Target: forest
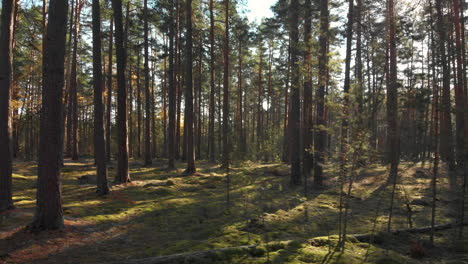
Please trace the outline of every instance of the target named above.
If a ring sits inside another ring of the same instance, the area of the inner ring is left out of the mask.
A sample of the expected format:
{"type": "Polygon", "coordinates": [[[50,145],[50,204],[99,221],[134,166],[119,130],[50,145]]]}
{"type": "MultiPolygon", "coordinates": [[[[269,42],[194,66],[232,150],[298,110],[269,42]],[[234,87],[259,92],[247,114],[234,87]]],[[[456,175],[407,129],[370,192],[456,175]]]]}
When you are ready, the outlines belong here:
{"type": "Polygon", "coordinates": [[[460,0],[57,0],[2,0],[0,23],[0,263],[82,263],[135,264],[178,263],[455,264],[468,263],[467,207],[468,153],[468,102],[466,44],[468,5],[460,0]]]}

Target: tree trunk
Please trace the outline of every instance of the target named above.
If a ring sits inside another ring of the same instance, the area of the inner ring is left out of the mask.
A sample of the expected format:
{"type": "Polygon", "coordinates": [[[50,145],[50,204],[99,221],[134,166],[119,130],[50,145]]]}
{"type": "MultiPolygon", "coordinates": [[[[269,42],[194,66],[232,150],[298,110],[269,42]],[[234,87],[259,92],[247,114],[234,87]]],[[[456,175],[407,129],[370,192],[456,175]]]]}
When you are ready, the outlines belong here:
{"type": "Polygon", "coordinates": [[[307,179],[311,172],[313,164],[313,157],[312,153],[313,145],[313,120],[312,89],[312,82],[311,45],[312,15],[312,4],[311,0],[306,0],[305,7],[306,15],[304,25],[304,42],[306,43],[306,47],[304,57],[305,77],[304,84],[304,89],[303,116],[304,120],[303,129],[303,167],[305,186],[307,186],[307,179]]]}
{"type": "Polygon", "coordinates": [[[229,47],[229,4],[230,0],[225,0],[225,32],[224,55],[224,74],[223,79],[224,77],[223,88],[223,149],[222,166],[229,172],[229,164],[230,160],[229,156],[230,152],[229,137],[229,47]]]}
{"type": "Polygon", "coordinates": [[[442,0],[436,0],[437,18],[437,30],[439,37],[439,41],[438,45],[439,51],[439,56],[442,65],[443,79],[441,113],[441,128],[440,134],[441,140],[440,145],[441,151],[441,155],[444,161],[447,161],[450,170],[454,170],[454,155],[452,143],[453,139],[452,130],[451,111],[450,78],[450,73],[447,58],[447,54],[445,46],[446,44],[446,33],[444,17],[442,6],[442,0]]]}
{"type": "Polygon", "coordinates": [[[389,26],[389,75],[387,91],[387,116],[388,136],[387,145],[389,156],[390,166],[389,183],[393,184],[390,205],[390,210],[388,224],[388,231],[391,230],[394,198],[397,179],[399,159],[400,154],[399,145],[398,111],[397,84],[397,68],[396,33],[396,29],[394,5],[394,0],[388,0],[388,18],[387,22],[389,26]]]}
{"type": "Polygon", "coordinates": [[[328,41],[329,21],[328,0],[320,0],[320,30],[319,43],[320,47],[319,60],[319,85],[316,97],[317,102],[316,125],[314,144],[315,150],[314,183],[318,185],[323,185],[323,171],[324,155],[326,140],[326,135],[325,100],[325,91],[328,81],[328,41]]]}
{"type": "Polygon", "coordinates": [[[196,172],[195,164],[194,141],[193,106],[193,80],[192,76],[193,66],[193,56],[192,52],[193,48],[192,29],[192,0],[186,0],[186,55],[185,53],[186,61],[186,74],[185,79],[186,83],[185,92],[185,106],[186,116],[183,118],[187,120],[186,121],[185,135],[186,139],[186,153],[187,167],[185,172],[188,174],[192,174],[196,172]]]}
{"type": "Polygon", "coordinates": [[[104,125],[103,117],[104,113],[103,100],[102,95],[103,91],[101,55],[101,22],[100,5],[99,0],[93,0],[92,5],[93,38],[93,75],[94,97],[94,152],[97,170],[97,193],[100,195],[105,195],[109,193],[109,189],[107,181],[107,174],[105,150],[104,125]]]}
{"type": "Polygon", "coordinates": [[[209,127],[208,136],[209,160],[213,162],[215,159],[215,90],[214,67],[214,62],[215,58],[214,49],[214,23],[213,0],[210,0],[210,7],[209,5],[210,13],[210,88],[209,111],[209,127]]]}
{"type": "Polygon", "coordinates": [[[145,55],[144,53],[145,59],[144,65],[145,77],[145,115],[146,113],[145,120],[145,165],[147,166],[152,164],[151,145],[151,133],[150,129],[151,113],[151,101],[149,84],[150,80],[149,69],[149,47],[148,34],[149,30],[148,21],[148,9],[147,4],[148,0],[144,0],[144,43],[145,55]]]}
{"type": "Polygon", "coordinates": [[[168,93],[169,101],[169,118],[168,145],[167,143],[168,151],[168,169],[175,169],[175,136],[176,98],[175,82],[174,61],[174,39],[175,35],[174,28],[174,3],[170,5],[169,32],[169,72],[168,76],[169,84],[169,89],[168,93]]]}
{"type": "Polygon", "coordinates": [[[107,96],[106,129],[106,157],[107,161],[111,161],[111,122],[112,102],[112,98],[113,64],[113,35],[113,17],[110,20],[109,43],[108,58],[108,62],[107,91],[107,96]]]}
{"type": "Polygon", "coordinates": [[[298,20],[299,4],[298,0],[291,0],[289,8],[289,31],[291,43],[291,72],[292,76],[291,89],[291,110],[289,118],[290,134],[288,135],[290,142],[291,166],[291,184],[296,185],[300,185],[302,180],[301,177],[300,143],[300,71],[298,61],[300,52],[299,43],[299,35],[298,20]]]}
{"type": "Polygon", "coordinates": [[[43,63],[43,80],[42,103],[40,130],[40,139],[38,168],[37,203],[36,210],[33,222],[28,227],[31,231],[37,231],[62,228],[64,223],[62,206],[61,193],[60,171],[61,167],[60,163],[62,150],[61,148],[62,114],[63,108],[62,101],[64,82],[65,43],[66,39],[68,4],[68,0],[51,0],[49,6],[49,11],[47,33],[43,63]]]}
{"type": "Polygon", "coordinates": [[[114,12],[115,26],[116,51],[117,59],[117,134],[118,155],[117,160],[118,163],[117,168],[117,173],[115,182],[120,183],[126,183],[130,181],[128,165],[128,155],[127,132],[127,98],[125,70],[126,66],[126,50],[124,46],[124,38],[122,12],[122,0],[112,0],[112,7],[114,12]]]}
{"type": "Polygon", "coordinates": [[[78,86],[77,71],[77,60],[78,40],[78,36],[80,33],[80,21],[81,11],[84,4],[84,1],[77,1],[75,9],[75,14],[73,44],[73,51],[71,68],[70,83],[70,103],[71,109],[68,110],[71,111],[71,115],[69,115],[71,118],[71,156],[72,160],[79,160],[78,143],[78,99],[77,90],[78,86]]]}
{"type": "Polygon", "coordinates": [[[453,0],[453,20],[455,32],[456,62],[456,76],[457,80],[455,86],[455,106],[456,128],[456,146],[457,162],[460,168],[463,168],[465,162],[464,149],[465,148],[464,141],[464,131],[465,127],[464,112],[464,104],[466,103],[464,100],[464,90],[463,53],[460,18],[460,0],[453,0]]]}
{"type": "Polygon", "coordinates": [[[12,168],[13,170],[12,159],[11,122],[10,108],[11,106],[11,95],[13,80],[13,48],[14,26],[14,20],[15,0],[2,0],[1,22],[0,33],[0,161],[0,211],[8,210],[13,208],[12,189],[12,168]]]}

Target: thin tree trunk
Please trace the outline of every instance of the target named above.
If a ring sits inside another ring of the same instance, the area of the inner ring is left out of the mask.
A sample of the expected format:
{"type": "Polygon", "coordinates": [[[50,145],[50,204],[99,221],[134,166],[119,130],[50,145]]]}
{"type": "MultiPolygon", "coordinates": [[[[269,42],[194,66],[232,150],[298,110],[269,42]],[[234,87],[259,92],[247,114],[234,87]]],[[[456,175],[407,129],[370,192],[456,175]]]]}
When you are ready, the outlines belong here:
{"type": "Polygon", "coordinates": [[[112,101],[112,92],[113,70],[113,29],[113,17],[110,20],[109,43],[108,58],[108,62],[107,91],[107,96],[106,129],[106,155],[107,161],[111,161],[111,123],[112,101]]]}
{"type": "Polygon", "coordinates": [[[186,139],[186,153],[187,167],[185,173],[192,174],[196,172],[195,164],[194,141],[193,106],[193,78],[192,74],[193,68],[193,56],[192,52],[193,48],[192,27],[192,0],[186,0],[186,55],[185,53],[186,61],[186,74],[185,79],[186,83],[185,92],[185,106],[186,116],[183,118],[187,120],[186,121],[185,135],[186,139]]]}
{"type": "Polygon", "coordinates": [[[229,175],[230,152],[229,137],[229,51],[229,15],[229,5],[230,0],[225,0],[225,32],[224,55],[224,71],[223,94],[223,156],[222,163],[223,167],[228,171],[228,177],[229,175]]]}
{"type": "Polygon", "coordinates": [[[149,69],[149,45],[148,34],[149,30],[148,21],[148,8],[147,4],[148,0],[144,0],[144,38],[145,60],[144,64],[145,78],[145,110],[146,114],[145,121],[145,165],[147,166],[152,164],[151,145],[151,133],[150,129],[151,113],[151,106],[150,101],[151,103],[149,84],[150,80],[149,69]]]}
{"type": "Polygon", "coordinates": [[[213,0],[210,0],[210,7],[209,5],[210,13],[210,88],[209,111],[209,127],[208,136],[209,160],[214,162],[215,158],[215,90],[214,67],[214,59],[215,61],[214,54],[214,23],[213,0]]]}
{"type": "Polygon", "coordinates": [[[167,145],[168,149],[168,169],[175,169],[175,125],[176,105],[176,96],[174,64],[174,39],[175,35],[174,28],[174,4],[171,3],[169,13],[170,13],[169,39],[169,72],[168,76],[169,82],[169,89],[168,93],[169,101],[169,120],[168,143],[167,145]]]}

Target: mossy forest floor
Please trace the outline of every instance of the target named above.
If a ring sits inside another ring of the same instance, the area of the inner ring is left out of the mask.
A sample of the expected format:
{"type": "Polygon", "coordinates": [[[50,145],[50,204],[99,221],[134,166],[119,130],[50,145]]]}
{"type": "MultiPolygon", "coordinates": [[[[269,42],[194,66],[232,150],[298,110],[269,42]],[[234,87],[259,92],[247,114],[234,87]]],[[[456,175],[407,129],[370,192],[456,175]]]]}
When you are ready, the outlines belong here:
{"type": "MultiPolygon", "coordinates": [[[[158,161],[151,167],[145,167],[135,160],[130,162],[132,183],[124,185],[113,185],[109,196],[99,198],[95,193],[93,159],[78,162],[66,161],[63,170],[63,201],[66,226],[64,230],[32,234],[24,231],[24,227],[32,220],[35,204],[35,185],[37,167],[35,163],[17,162],[14,167],[14,199],[17,209],[0,214],[0,263],[101,263],[244,245],[260,244],[256,250],[232,252],[214,257],[212,263],[340,263],[347,264],[376,263],[380,264],[403,263],[468,263],[468,236],[463,240],[454,240],[457,229],[436,233],[435,247],[426,246],[427,235],[402,235],[387,238],[383,243],[375,244],[360,243],[350,238],[344,253],[332,252],[336,242],[339,194],[337,184],[338,166],[329,164],[326,171],[326,186],[320,189],[311,188],[308,201],[303,196],[303,187],[294,187],[289,186],[288,166],[280,164],[236,163],[231,170],[231,201],[229,211],[226,204],[226,174],[215,164],[201,161],[197,162],[198,172],[192,176],[183,176],[184,164],[180,163],[176,171],[165,171],[165,161],[158,161]],[[410,256],[412,250],[421,251],[424,256],[418,259],[410,256]],[[76,179],[88,175],[91,182],[84,182],[76,179]]],[[[387,178],[387,168],[379,165],[371,165],[358,173],[350,200],[348,234],[364,233],[386,229],[391,188],[384,185],[387,178]]],[[[430,225],[431,208],[430,169],[429,164],[403,163],[400,167],[400,176],[395,207],[394,228],[408,228],[408,211],[406,203],[410,203],[413,227],[430,225]]],[[[449,190],[446,174],[443,169],[438,183],[437,224],[452,222],[458,215],[458,211],[452,207],[454,192],[449,190]]],[[[109,165],[109,180],[115,175],[115,162],[109,165]]]]}

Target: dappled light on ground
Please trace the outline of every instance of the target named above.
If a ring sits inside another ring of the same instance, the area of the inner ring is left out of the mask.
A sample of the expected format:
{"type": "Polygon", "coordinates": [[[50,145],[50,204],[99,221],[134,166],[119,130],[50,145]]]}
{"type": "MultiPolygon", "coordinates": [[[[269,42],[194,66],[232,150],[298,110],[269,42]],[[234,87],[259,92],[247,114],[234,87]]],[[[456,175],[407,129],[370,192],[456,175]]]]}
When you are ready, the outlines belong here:
{"type": "MultiPolygon", "coordinates": [[[[63,171],[63,200],[66,226],[64,230],[34,234],[26,232],[23,228],[32,220],[35,204],[35,165],[31,163],[15,163],[14,187],[16,209],[0,214],[0,263],[97,263],[246,245],[259,245],[256,251],[227,253],[212,262],[229,259],[234,263],[264,263],[269,260],[275,263],[412,263],[419,263],[407,255],[414,237],[391,238],[383,245],[371,245],[351,239],[344,253],[332,253],[336,240],[339,206],[339,192],[337,186],[337,172],[332,169],[327,170],[328,178],[325,188],[311,188],[308,200],[303,196],[302,187],[289,186],[288,166],[280,164],[237,163],[231,171],[231,208],[226,208],[226,173],[214,164],[200,161],[198,173],[190,176],[183,175],[182,163],[177,171],[166,171],[163,162],[157,162],[154,167],[143,167],[136,161],[131,162],[132,183],[112,186],[110,195],[103,197],[96,196],[93,161],[87,160],[81,162],[66,162],[63,171]]],[[[385,229],[387,220],[390,188],[382,184],[388,176],[386,166],[370,165],[357,174],[353,192],[348,198],[350,207],[348,234],[376,232],[385,229]]],[[[430,180],[430,169],[419,164],[403,163],[401,171],[401,181],[397,191],[394,228],[408,228],[409,213],[413,226],[424,226],[430,224],[430,191],[427,187],[430,180]]],[[[441,178],[437,224],[451,222],[457,215],[448,205],[451,199],[447,178],[441,178]]],[[[437,243],[443,244],[451,238],[451,232],[441,232],[437,237],[437,243]]],[[[444,253],[436,258],[451,258],[460,259],[460,255],[444,253]]],[[[115,176],[114,166],[110,164],[109,175],[110,181],[115,176]]]]}

